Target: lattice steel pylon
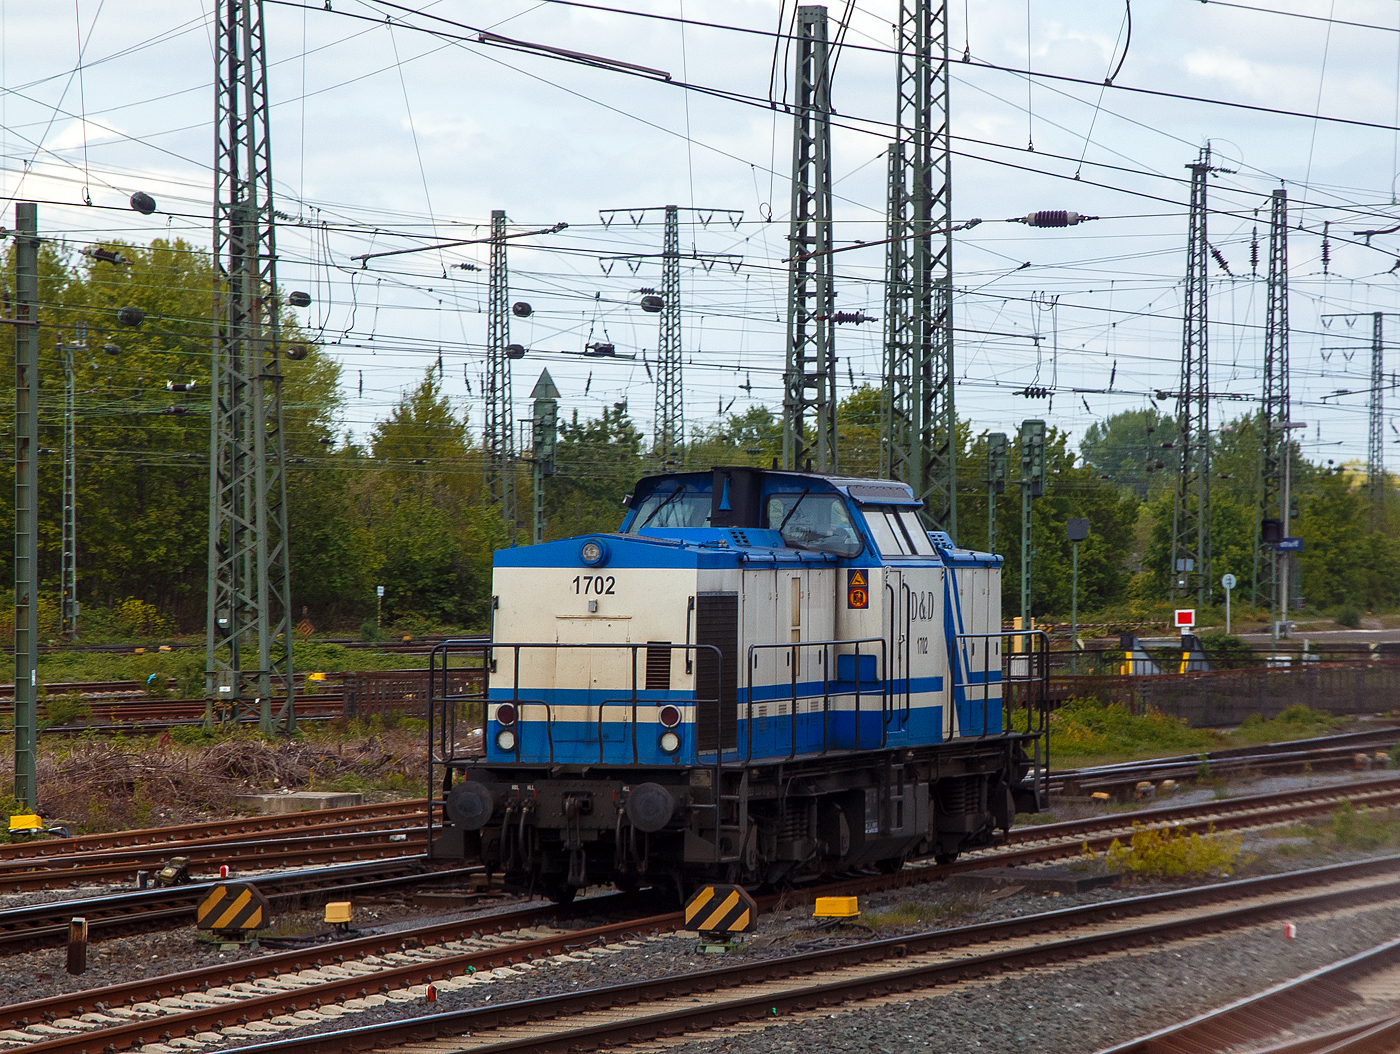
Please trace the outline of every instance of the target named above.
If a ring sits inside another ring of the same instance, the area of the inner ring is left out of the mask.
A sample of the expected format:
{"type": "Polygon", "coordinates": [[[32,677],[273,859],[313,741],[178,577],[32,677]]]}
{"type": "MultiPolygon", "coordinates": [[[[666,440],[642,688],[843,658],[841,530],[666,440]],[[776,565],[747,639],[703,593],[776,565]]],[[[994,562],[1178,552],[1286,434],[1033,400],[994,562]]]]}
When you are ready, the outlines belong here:
{"type": "Polygon", "coordinates": [[[213,700],[226,704],[233,717],[251,699],[258,703],[261,728],[272,731],[271,701],[275,683],[286,695],[276,726],[287,732],[295,730],[295,694],[293,686],[290,577],[286,519],[285,442],[282,413],[278,301],[263,12],[262,0],[218,0],[215,36],[216,80],[215,192],[213,238],[215,327],[211,381],[211,466],[206,654],[206,720],[213,720],[213,700]]]}
{"type": "Polygon", "coordinates": [[[517,525],[517,499],[515,483],[515,455],[511,368],[509,354],[509,286],[506,243],[506,215],[504,210],[492,210],[488,276],[487,343],[487,367],[485,391],[485,488],[488,500],[498,505],[513,546],[517,525]]]}
{"type": "Polygon", "coordinates": [[[830,74],[827,8],[818,6],[798,7],[795,65],[795,94],[789,256],[788,317],[784,398],[783,467],[800,471],[810,459],[819,473],[837,471],[836,389],[835,368],[830,102],[830,74]]]}
{"type": "Polygon", "coordinates": [[[1187,264],[1184,297],[1180,388],[1177,394],[1177,445],[1179,449],[1178,475],[1172,522],[1172,593],[1175,598],[1188,595],[1194,582],[1198,605],[1204,606],[1209,598],[1211,583],[1210,480],[1210,446],[1207,264],[1208,260],[1206,181],[1211,170],[1209,146],[1203,149],[1198,161],[1188,166],[1192,171],[1187,264]]]}
{"type": "Polygon", "coordinates": [[[956,476],[957,462],[952,301],[952,223],[947,0],[901,0],[898,36],[896,139],[889,148],[887,291],[884,380],[886,439],[882,454],[883,473],[908,483],[923,501],[925,522],[956,537],[956,476]]]}
{"type": "Polygon", "coordinates": [[[1383,312],[1374,312],[1373,324],[1370,384],[1367,481],[1370,498],[1371,530],[1380,530],[1383,526],[1385,483],[1384,454],[1384,365],[1383,312]]]}
{"type": "Polygon", "coordinates": [[[1266,277],[1267,287],[1261,412],[1261,472],[1254,558],[1254,595],[1256,605],[1268,596],[1271,607],[1277,603],[1277,555],[1274,546],[1261,544],[1259,521],[1267,518],[1287,522],[1287,510],[1283,508],[1285,460],[1289,455],[1290,390],[1289,341],[1289,283],[1287,253],[1287,191],[1278,187],[1271,194],[1270,229],[1266,277]],[[1266,573],[1267,589],[1261,591],[1261,569],[1266,573]]]}
{"type": "Polygon", "coordinates": [[[662,471],[681,468],[684,464],[684,415],[682,381],[682,349],[679,228],[679,208],[669,204],[665,209],[661,294],[663,303],[660,316],[655,401],[653,457],[662,471]]]}
{"type": "Polygon", "coordinates": [[[61,634],[67,638],[76,638],[78,610],[76,579],[76,517],[75,394],[74,355],[77,350],[86,350],[86,326],[79,324],[76,342],[60,341],[63,358],[65,381],[61,553],[60,578],[61,587],[60,600],[61,634]]]}

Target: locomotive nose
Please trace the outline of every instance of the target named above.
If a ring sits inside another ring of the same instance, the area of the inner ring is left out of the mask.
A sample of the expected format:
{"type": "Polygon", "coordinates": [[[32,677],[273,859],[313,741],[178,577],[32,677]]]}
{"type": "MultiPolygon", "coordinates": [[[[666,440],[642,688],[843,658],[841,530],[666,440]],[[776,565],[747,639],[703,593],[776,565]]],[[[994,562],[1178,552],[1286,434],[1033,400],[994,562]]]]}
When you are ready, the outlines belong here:
{"type": "Polygon", "coordinates": [[[496,796],[489,786],[475,781],[468,781],[458,785],[446,798],[445,807],[449,819],[456,825],[465,830],[479,830],[489,822],[495,809],[496,796]]]}

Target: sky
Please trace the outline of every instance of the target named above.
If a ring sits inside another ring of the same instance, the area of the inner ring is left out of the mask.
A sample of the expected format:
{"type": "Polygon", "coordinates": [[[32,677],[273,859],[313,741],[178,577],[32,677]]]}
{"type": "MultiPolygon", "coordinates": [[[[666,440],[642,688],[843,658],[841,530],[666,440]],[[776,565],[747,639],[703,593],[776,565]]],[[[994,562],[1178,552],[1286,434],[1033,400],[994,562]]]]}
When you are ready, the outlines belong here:
{"type": "MultiPolygon", "coordinates": [[[[343,434],[358,441],[440,359],[445,392],[478,431],[486,333],[486,246],[477,244],[357,262],[356,255],[485,237],[493,208],[506,210],[513,233],[569,225],[510,245],[511,300],[528,301],[534,313],[512,320],[511,339],[530,350],[512,365],[516,419],[529,418],[529,392],[546,366],[562,393],[561,414],[590,417],[623,400],[644,431],[652,426],[657,316],[641,310],[639,290],[660,286],[661,206],[682,206],[684,386],[688,429],[757,403],[781,407],[792,120],[768,104],[790,96],[792,3],[751,0],[494,0],[267,1],[265,11],[280,284],[312,294],[299,318],[343,367],[343,434]],[[586,66],[514,47],[477,43],[479,30],[640,66],[670,77],[586,66]],[[602,361],[579,354],[597,341],[637,358],[602,361]]],[[[1209,144],[1208,239],[1224,264],[1211,262],[1209,289],[1212,424],[1246,413],[1260,395],[1270,192],[1288,190],[1292,417],[1305,423],[1303,453],[1319,461],[1365,462],[1372,312],[1384,312],[1390,370],[1400,371],[1400,232],[1362,235],[1400,225],[1400,5],[1393,0],[950,0],[954,221],[982,220],[954,237],[956,409],[975,429],[1012,432],[1033,416],[1076,435],[1118,411],[1173,404],[1154,395],[1178,387],[1190,165],[1209,144]],[[1062,230],[1005,222],[1040,209],[1069,209],[1098,219],[1062,230]],[[1052,390],[1051,398],[1018,396],[1028,385],[1052,390]]],[[[41,229],[74,247],[171,235],[209,245],[213,147],[212,0],[0,0],[0,224],[12,225],[14,200],[39,200],[41,229]],[[136,189],[156,197],[159,211],[146,218],[125,207],[136,189]]],[[[837,245],[884,238],[887,146],[895,113],[894,3],[835,0],[828,16],[847,24],[833,79],[833,170],[837,245]]],[[[837,256],[838,306],[883,317],[884,247],[870,246],[837,256]]],[[[880,380],[881,323],[839,328],[838,392],[880,380]]],[[[1387,459],[1400,464],[1400,432],[1386,419],[1387,459]]]]}

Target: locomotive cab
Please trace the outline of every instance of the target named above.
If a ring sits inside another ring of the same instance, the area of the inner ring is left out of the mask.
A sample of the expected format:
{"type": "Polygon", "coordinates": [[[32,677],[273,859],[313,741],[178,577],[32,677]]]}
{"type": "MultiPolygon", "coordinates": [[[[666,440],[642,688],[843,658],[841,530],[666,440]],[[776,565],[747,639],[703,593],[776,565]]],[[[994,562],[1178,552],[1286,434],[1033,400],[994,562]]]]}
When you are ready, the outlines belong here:
{"type": "Polygon", "coordinates": [[[489,673],[481,738],[458,737],[462,701],[444,692],[432,705],[433,859],[478,861],[513,885],[565,898],[587,883],[690,885],[708,879],[756,884],[803,880],[865,867],[894,869],[913,856],[949,860],[963,849],[988,844],[1023,810],[1038,808],[1045,791],[1044,635],[1014,634],[1008,657],[1000,617],[1000,557],[956,548],[949,536],[924,529],[911,489],[893,482],[736,467],[647,477],[637,483],[619,531],[498,551],[494,559],[492,636],[488,646],[446,643],[433,655],[435,689],[447,669],[471,663],[474,648],[489,673]]]}

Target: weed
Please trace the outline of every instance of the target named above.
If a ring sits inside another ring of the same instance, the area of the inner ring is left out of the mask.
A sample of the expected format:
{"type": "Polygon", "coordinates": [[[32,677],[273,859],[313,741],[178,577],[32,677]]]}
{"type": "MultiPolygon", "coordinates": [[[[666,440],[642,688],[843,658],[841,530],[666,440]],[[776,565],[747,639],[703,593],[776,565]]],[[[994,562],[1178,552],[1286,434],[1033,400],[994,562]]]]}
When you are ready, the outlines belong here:
{"type": "Polygon", "coordinates": [[[1115,838],[1106,854],[1105,861],[1110,870],[1120,869],[1145,877],[1172,878],[1203,876],[1227,877],[1233,874],[1242,843],[1241,835],[1216,835],[1212,826],[1204,836],[1197,832],[1186,834],[1173,829],[1143,829],[1134,824],[1134,832],[1126,848],[1115,838]]]}
{"type": "Polygon", "coordinates": [[[1073,699],[1066,702],[1051,715],[1051,754],[1058,759],[1112,755],[1132,757],[1161,753],[1198,751],[1224,745],[1224,737],[1214,730],[1192,728],[1180,719],[1170,717],[1152,708],[1142,715],[1135,715],[1120,704],[1103,705],[1092,699],[1073,699]]]}
{"type": "Polygon", "coordinates": [[[1334,620],[1337,624],[1348,628],[1355,629],[1360,628],[1361,618],[1361,613],[1354,605],[1346,604],[1339,609],[1334,620]]]}
{"type": "Polygon", "coordinates": [[[930,925],[967,914],[974,906],[962,900],[932,903],[924,902],[908,902],[880,911],[863,913],[859,920],[878,932],[930,925]]]}
{"type": "Polygon", "coordinates": [[[206,746],[219,741],[223,734],[218,729],[211,729],[193,725],[179,725],[169,729],[170,738],[176,743],[184,745],[191,745],[206,746]]]}
{"type": "Polygon", "coordinates": [[[40,729],[79,723],[90,723],[93,717],[92,707],[82,699],[80,695],[73,693],[47,699],[44,706],[44,715],[39,724],[40,729]]]}
{"type": "Polygon", "coordinates": [[[1239,745],[1250,745],[1260,743],[1285,741],[1322,735],[1343,725],[1347,719],[1336,717],[1325,711],[1312,709],[1302,704],[1294,704],[1285,709],[1276,718],[1266,719],[1260,714],[1251,715],[1230,737],[1231,741],[1239,745]]]}
{"type": "Polygon", "coordinates": [[[1389,809],[1370,809],[1358,812],[1349,801],[1343,801],[1334,811],[1331,817],[1329,829],[1324,829],[1339,847],[1357,850],[1373,850],[1392,843],[1400,833],[1400,819],[1389,809]]]}

